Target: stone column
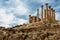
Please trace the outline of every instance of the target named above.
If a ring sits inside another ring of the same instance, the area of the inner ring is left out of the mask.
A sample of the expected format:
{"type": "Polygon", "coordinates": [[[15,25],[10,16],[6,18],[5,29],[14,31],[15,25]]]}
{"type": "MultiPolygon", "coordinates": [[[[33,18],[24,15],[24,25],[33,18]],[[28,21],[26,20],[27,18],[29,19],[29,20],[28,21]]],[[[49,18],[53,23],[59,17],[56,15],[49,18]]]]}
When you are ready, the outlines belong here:
{"type": "Polygon", "coordinates": [[[42,4],[41,9],[42,16],[41,17],[43,21],[43,6],[42,4]]]}
{"type": "Polygon", "coordinates": [[[40,20],[38,19],[39,17],[39,9],[37,9],[37,22],[40,20]]]}
{"type": "Polygon", "coordinates": [[[39,9],[37,9],[37,16],[39,19],[39,9]]]}
{"type": "Polygon", "coordinates": [[[44,20],[46,20],[46,10],[44,10],[44,20]]]}
{"type": "Polygon", "coordinates": [[[53,21],[55,21],[55,10],[53,10],[53,21]]]}
{"type": "Polygon", "coordinates": [[[31,15],[29,15],[29,23],[31,23],[31,15]]]}
{"type": "Polygon", "coordinates": [[[34,23],[35,22],[35,18],[34,16],[32,22],[34,23]]]}
{"type": "Polygon", "coordinates": [[[54,22],[55,20],[55,9],[54,11],[54,22]]]}
{"type": "Polygon", "coordinates": [[[53,8],[51,8],[51,22],[53,22],[53,8]]]}
{"type": "Polygon", "coordinates": [[[49,6],[49,23],[51,20],[51,6],[49,6]]]}
{"type": "Polygon", "coordinates": [[[48,3],[46,3],[46,20],[48,20],[48,3]]]}

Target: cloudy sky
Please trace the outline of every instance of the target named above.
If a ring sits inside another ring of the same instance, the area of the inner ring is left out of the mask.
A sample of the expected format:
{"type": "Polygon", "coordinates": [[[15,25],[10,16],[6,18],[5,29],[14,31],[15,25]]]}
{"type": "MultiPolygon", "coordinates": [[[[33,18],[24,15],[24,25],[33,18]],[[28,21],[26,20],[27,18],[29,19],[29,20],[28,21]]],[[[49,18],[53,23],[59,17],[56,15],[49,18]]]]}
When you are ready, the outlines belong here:
{"type": "Polygon", "coordinates": [[[49,5],[53,7],[56,11],[56,19],[59,20],[60,20],[60,0],[0,0],[0,26],[7,27],[11,27],[17,25],[23,24],[24,23],[28,23],[28,17],[29,19],[28,15],[30,14],[32,15],[36,15],[35,12],[36,14],[36,9],[40,9],[41,5],[44,5],[45,7],[45,3],[49,3],[49,5]]]}

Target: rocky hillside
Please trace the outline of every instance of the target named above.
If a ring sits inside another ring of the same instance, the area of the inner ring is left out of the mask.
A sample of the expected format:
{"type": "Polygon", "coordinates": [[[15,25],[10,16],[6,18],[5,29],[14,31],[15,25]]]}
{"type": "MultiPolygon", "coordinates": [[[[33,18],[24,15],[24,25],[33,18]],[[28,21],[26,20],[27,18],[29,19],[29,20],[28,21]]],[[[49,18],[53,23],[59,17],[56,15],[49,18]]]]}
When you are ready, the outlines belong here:
{"type": "Polygon", "coordinates": [[[10,28],[8,28],[0,27],[0,40],[60,40],[60,26],[58,25],[47,24],[40,22],[38,23],[26,24],[22,25],[18,25],[14,27],[10,28]]]}

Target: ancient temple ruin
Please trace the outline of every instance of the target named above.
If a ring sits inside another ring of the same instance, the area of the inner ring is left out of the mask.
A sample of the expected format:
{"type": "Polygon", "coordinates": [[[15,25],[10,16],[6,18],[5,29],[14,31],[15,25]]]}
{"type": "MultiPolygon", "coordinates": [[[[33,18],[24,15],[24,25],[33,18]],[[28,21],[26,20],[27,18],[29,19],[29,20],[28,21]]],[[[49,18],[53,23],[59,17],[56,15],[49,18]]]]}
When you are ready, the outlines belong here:
{"type": "Polygon", "coordinates": [[[49,3],[46,3],[46,9],[42,8],[44,7],[42,4],[41,9],[41,14],[42,14],[40,19],[39,17],[39,9],[37,9],[37,14],[38,15],[34,16],[29,15],[29,23],[37,22],[42,21],[47,21],[51,23],[54,23],[56,21],[55,18],[55,11],[52,7],[47,4],[49,3]]]}

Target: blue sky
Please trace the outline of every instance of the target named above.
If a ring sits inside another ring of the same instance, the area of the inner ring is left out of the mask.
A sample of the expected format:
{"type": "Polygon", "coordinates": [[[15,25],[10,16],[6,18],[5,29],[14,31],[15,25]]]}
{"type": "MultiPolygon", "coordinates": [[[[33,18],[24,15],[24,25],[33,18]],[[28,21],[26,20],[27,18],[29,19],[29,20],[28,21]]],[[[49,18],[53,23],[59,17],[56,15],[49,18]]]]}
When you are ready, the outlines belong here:
{"type": "MultiPolygon", "coordinates": [[[[41,5],[44,5],[45,6],[45,3],[47,3],[51,6],[56,10],[56,20],[60,20],[60,0],[0,0],[0,26],[3,26],[3,27],[11,27],[16,25],[19,25],[24,23],[28,23],[28,19],[29,19],[29,14],[31,14],[31,15],[36,15],[36,9],[40,9],[41,5]]],[[[45,7],[44,7],[45,8],[45,7]]],[[[41,12],[40,13],[41,13],[41,12]]]]}

